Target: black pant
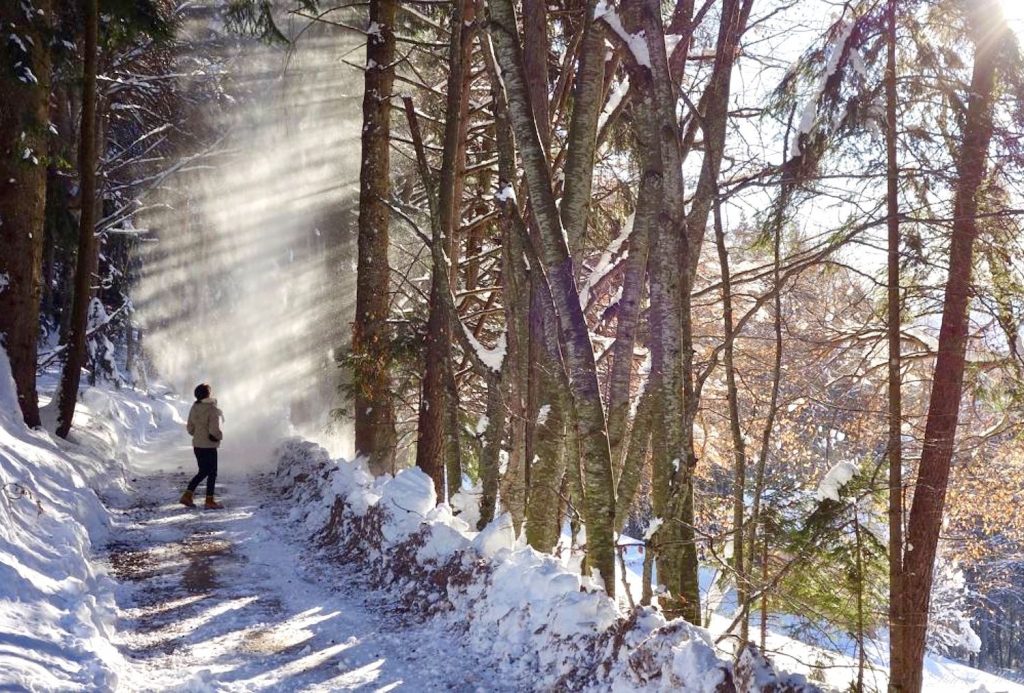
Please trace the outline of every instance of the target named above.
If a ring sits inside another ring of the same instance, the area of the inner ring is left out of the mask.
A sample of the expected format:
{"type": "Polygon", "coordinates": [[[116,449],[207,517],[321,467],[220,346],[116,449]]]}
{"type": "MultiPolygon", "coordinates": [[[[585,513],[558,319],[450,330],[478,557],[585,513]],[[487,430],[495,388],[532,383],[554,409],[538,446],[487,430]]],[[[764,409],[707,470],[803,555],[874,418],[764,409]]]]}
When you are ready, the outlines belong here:
{"type": "Polygon", "coordinates": [[[194,447],[194,452],[199,468],[198,474],[194,476],[187,486],[189,490],[194,492],[203,479],[206,478],[206,496],[215,496],[215,484],[217,473],[217,448],[202,448],[194,447]]]}

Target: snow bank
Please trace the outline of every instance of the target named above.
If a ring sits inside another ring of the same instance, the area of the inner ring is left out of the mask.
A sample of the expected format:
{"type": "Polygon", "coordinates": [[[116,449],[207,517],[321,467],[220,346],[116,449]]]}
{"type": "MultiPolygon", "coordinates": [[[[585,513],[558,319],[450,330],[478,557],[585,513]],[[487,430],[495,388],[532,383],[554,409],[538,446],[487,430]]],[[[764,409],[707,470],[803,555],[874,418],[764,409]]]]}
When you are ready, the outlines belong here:
{"type": "Polygon", "coordinates": [[[437,618],[463,637],[471,649],[495,664],[512,679],[534,689],[590,689],[618,691],[652,691],[675,690],[692,692],[747,691],[806,692],[818,690],[799,677],[779,677],[756,651],[746,652],[735,669],[718,658],[708,632],[680,620],[668,622],[656,611],[644,607],[624,615],[604,592],[594,588],[591,580],[569,571],[554,558],[516,544],[510,517],[502,514],[477,534],[445,504],[437,505],[432,481],[418,469],[403,470],[394,477],[373,478],[362,464],[331,460],[322,447],[293,438],[279,446],[275,487],[293,502],[292,520],[317,537],[325,555],[359,565],[372,585],[396,599],[404,610],[423,618],[437,618]]]}
{"type": "Polygon", "coordinates": [[[115,618],[114,581],[88,559],[94,545],[106,541],[108,514],[92,487],[102,487],[105,495],[124,495],[126,487],[123,471],[127,444],[140,433],[148,418],[136,416],[128,393],[121,397],[96,389],[85,391],[70,441],[58,440],[45,431],[27,429],[22,420],[7,355],[0,349],[0,496],[0,690],[112,690],[123,658],[111,642],[115,618]]]}

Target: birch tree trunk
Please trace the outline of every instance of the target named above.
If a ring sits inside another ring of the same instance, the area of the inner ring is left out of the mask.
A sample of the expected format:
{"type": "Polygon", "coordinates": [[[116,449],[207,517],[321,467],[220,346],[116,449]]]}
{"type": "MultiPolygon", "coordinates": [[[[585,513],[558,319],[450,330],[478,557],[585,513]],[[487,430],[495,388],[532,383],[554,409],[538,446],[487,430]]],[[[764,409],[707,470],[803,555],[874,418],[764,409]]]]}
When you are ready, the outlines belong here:
{"type": "Polygon", "coordinates": [[[978,195],[985,176],[989,145],[993,130],[993,109],[998,55],[1007,40],[1007,29],[999,3],[994,0],[963,3],[969,15],[970,34],[976,50],[957,170],[952,237],[949,253],[949,271],[945,292],[936,361],[917,483],[909,516],[902,588],[906,597],[905,628],[901,644],[905,677],[895,685],[905,693],[919,693],[922,689],[923,663],[935,556],[942,522],[961,400],[967,343],[968,315],[974,244],[977,234],[978,195]]]}
{"type": "Polygon", "coordinates": [[[356,455],[366,455],[370,471],[376,475],[393,472],[397,442],[394,407],[391,396],[390,357],[391,330],[388,322],[390,297],[389,234],[389,214],[386,202],[390,188],[390,101],[394,77],[395,44],[394,29],[396,0],[370,0],[369,18],[371,30],[368,35],[363,105],[362,156],[360,174],[356,303],[352,337],[356,455]]]}
{"type": "Polygon", "coordinates": [[[39,12],[26,13],[19,3],[7,2],[0,5],[0,24],[10,31],[0,46],[0,214],[0,344],[9,357],[21,412],[26,424],[32,427],[40,426],[36,381],[36,367],[46,195],[50,83],[51,79],[50,36],[51,6],[49,0],[37,0],[33,5],[39,12]]]}

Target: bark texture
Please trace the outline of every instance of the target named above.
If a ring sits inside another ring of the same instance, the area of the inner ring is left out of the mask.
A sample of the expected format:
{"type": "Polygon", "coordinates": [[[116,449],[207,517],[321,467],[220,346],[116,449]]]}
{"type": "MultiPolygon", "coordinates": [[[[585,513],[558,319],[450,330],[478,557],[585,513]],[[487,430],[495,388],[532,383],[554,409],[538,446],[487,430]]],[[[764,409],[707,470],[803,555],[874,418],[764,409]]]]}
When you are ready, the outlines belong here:
{"type": "Polygon", "coordinates": [[[86,349],[87,313],[92,291],[91,282],[96,260],[96,243],[95,236],[96,206],[97,124],[96,111],[97,91],[96,86],[98,51],[98,0],[88,0],[85,4],[85,17],[84,66],[82,92],[82,107],[78,164],[81,186],[78,248],[67,354],[61,379],[58,403],[57,435],[66,438],[70,431],[75,410],[82,367],[85,361],[86,349]]]}
{"type": "Polygon", "coordinates": [[[908,522],[903,584],[906,626],[902,641],[905,677],[897,684],[904,693],[919,693],[922,689],[923,664],[935,555],[942,522],[962,393],[968,330],[968,310],[973,259],[973,247],[978,234],[977,223],[978,197],[985,175],[988,150],[993,130],[993,107],[998,55],[1006,39],[1007,30],[998,1],[986,0],[981,2],[965,3],[969,14],[970,32],[976,51],[957,169],[953,227],[938,349],[919,471],[908,522]]]}
{"type": "Polygon", "coordinates": [[[634,350],[642,300],[646,281],[651,230],[656,223],[660,207],[661,183],[660,172],[645,168],[642,172],[632,230],[629,240],[629,250],[619,303],[612,366],[609,380],[608,415],[609,441],[617,480],[621,479],[624,462],[627,424],[630,405],[630,387],[633,371],[634,350]]]}
{"type": "MultiPolygon", "coordinates": [[[[466,129],[466,82],[465,78],[468,36],[464,20],[473,5],[467,0],[460,0],[453,5],[450,34],[446,113],[441,165],[436,192],[437,203],[432,214],[432,250],[433,266],[423,387],[419,416],[416,464],[433,479],[439,500],[445,498],[445,461],[456,462],[460,456],[458,416],[458,391],[455,385],[451,355],[452,329],[462,329],[453,304],[448,302],[454,278],[455,238],[460,219],[462,178],[465,165],[466,129]]],[[[421,174],[426,178],[432,175],[426,167],[421,174]]],[[[425,180],[429,190],[433,188],[429,180],[425,180]]],[[[461,468],[461,464],[452,464],[453,468],[461,468]]]]}
{"type": "Polygon", "coordinates": [[[34,6],[41,11],[28,18],[18,3],[7,2],[0,5],[0,23],[11,35],[20,37],[20,44],[4,36],[0,46],[0,344],[9,357],[19,403],[26,425],[40,426],[35,376],[39,322],[43,242],[43,226],[46,192],[51,59],[49,51],[51,7],[49,1],[37,1],[34,6]]]}
{"type": "Polygon", "coordinates": [[[739,407],[739,399],[734,362],[734,349],[735,335],[733,319],[731,274],[720,205],[716,202],[714,208],[715,239],[721,269],[724,340],[723,365],[725,369],[730,428],[733,448],[734,468],[733,501],[733,563],[738,604],[742,612],[740,619],[739,648],[745,647],[749,638],[749,623],[746,612],[748,607],[750,589],[747,574],[744,548],[746,540],[744,531],[746,476],[746,454],[739,407]]]}
{"type": "Polygon", "coordinates": [[[367,67],[364,80],[362,150],[359,205],[356,304],[352,338],[354,395],[355,443],[356,453],[367,457],[370,471],[376,475],[394,471],[395,453],[397,443],[394,406],[391,398],[390,357],[391,329],[388,323],[390,292],[390,268],[388,260],[389,232],[389,214],[386,201],[389,194],[390,100],[394,78],[395,43],[394,32],[396,0],[370,0],[369,20],[377,30],[367,36],[367,67]]]}
{"type": "Polygon", "coordinates": [[[902,589],[903,569],[903,537],[902,424],[900,280],[900,238],[898,194],[896,56],[896,0],[888,0],[886,9],[887,59],[885,75],[887,176],[887,229],[888,233],[887,284],[888,382],[888,439],[887,444],[889,481],[888,514],[889,538],[889,580],[890,680],[896,682],[903,680],[905,667],[902,648],[898,646],[904,634],[903,612],[904,596],[902,589]]]}
{"type": "Polygon", "coordinates": [[[560,208],[562,222],[567,234],[570,253],[573,258],[580,257],[587,227],[591,197],[598,120],[604,100],[604,82],[605,54],[603,24],[594,20],[592,3],[588,3],[583,20],[583,36],[581,44],[578,73],[576,78],[564,173],[567,182],[560,208]]]}
{"type": "Polygon", "coordinates": [[[652,538],[660,583],[670,592],[666,610],[671,616],[682,616],[693,623],[699,623],[699,591],[696,578],[697,568],[692,524],[687,521],[687,509],[692,507],[691,478],[692,448],[687,441],[687,401],[685,393],[683,326],[688,282],[681,272],[687,239],[680,142],[673,89],[664,44],[664,31],[659,3],[654,0],[644,0],[642,4],[643,24],[651,57],[651,81],[640,107],[649,109],[647,168],[657,165],[663,180],[663,203],[652,243],[650,267],[650,293],[651,369],[648,386],[654,396],[654,429],[660,432],[652,437],[653,510],[664,522],[652,538]]]}
{"type": "Polygon", "coordinates": [[[502,74],[512,127],[521,156],[533,214],[540,232],[538,253],[549,282],[569,377],[581,457],[586,462],[584,515],[587,524],[588,558],[591,567],[603,577],[607,593],[613,596],[615,560],[613,524],[615,507],[611,463],[605,419],[592,345],[573,277],[572,262],[552,187],[551,171],[537,131],[527,87],[516,15],[510,0],[496,0],[489,5],[489,30],[494,42],[496,58],[502,74]]]}

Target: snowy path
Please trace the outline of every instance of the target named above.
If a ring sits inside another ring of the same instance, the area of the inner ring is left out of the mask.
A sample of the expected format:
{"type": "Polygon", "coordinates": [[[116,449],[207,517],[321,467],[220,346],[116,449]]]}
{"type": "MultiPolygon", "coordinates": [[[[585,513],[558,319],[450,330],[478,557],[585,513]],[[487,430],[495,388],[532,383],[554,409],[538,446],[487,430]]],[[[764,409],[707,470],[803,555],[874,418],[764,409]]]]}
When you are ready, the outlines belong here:
{"type": "MultiPolygon", "coordinates": [[[[118,644],[132,663],[119,688],[125,690],[251,691],[256,690],[500,690],[491,677],[456,640],[435,626],[406,623],[374,602],[376,594],[361,588],[353,571],[337,565],[319,565],[284,519],[285,506],[273,497],[260,476],[225,481],[221,489],[227,510],[186,509],[175,502],[192,468],[181,464],[181,471],[147,473],[134,479],[136,497],[132,506],[117,510],[107,560],[120,585],[118,599],[121,612],[118,644]]],[[[190,449],[160,445],[146,447],[167,450],[164,460],[142,453],[141,468],[173,468],[190,459],[190,449]]]]}

